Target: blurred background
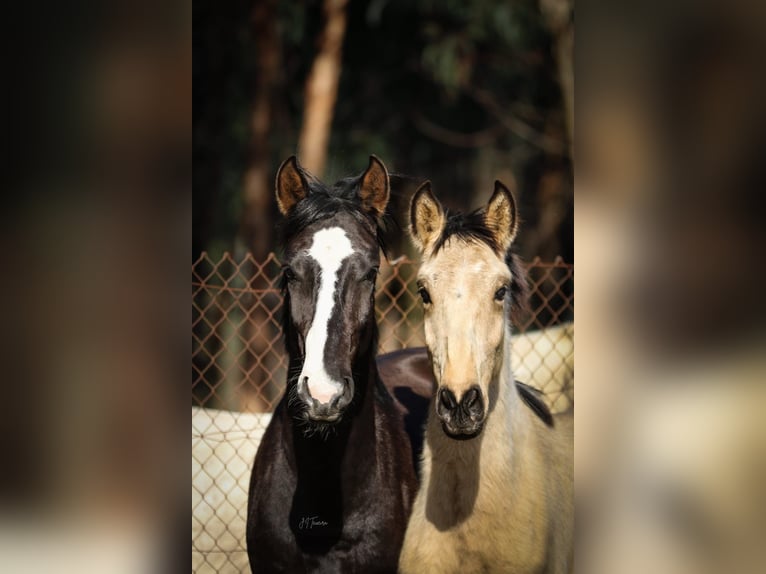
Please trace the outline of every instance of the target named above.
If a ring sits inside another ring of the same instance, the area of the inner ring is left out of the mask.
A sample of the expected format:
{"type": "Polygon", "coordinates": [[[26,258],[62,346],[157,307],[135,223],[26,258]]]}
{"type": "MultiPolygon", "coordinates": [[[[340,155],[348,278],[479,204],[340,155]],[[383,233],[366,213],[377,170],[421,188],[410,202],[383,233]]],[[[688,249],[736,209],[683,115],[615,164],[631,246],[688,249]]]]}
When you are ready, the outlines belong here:
{"type": "Polygon", "coordinates": [[[0,343],[0,441],[3,469],[0,473],[0,561],[4,572],[136,573],[177,571],[179,558],[188,563],[188,543],[182,556],[169,550],[179,522],[188,540],[188,387],[179,383],[188,377],[188,251],[191,241],[191,5],[176,1],[133,0],[102,2],[75,1],[9,5],[3,19],[2,143],[1,255],[0,314],[4,319],[0,343]]]}
{"type": "Polygon", "coordinates": [[[665,3],[592,1],[578,4],[577,83],[577,164],[575,223],[578,309],[575,474],[577,501],[578,571],[596,574],[689,574],[766,572],[766,381],[766,343],[763,251],[766,237],[764,192],[766,125],[763,56],[766,52],[766,3],[743,0],[722,2],[705,0],[665,3]]]}
{"type": "MultiPolygon", "coordinates": [[[[273,182],[278,165],[296,152],[303,166],[329,183],[365,169],[370,153],[382,159],[391,172],[405,176],[394,180],[392,211],[400,217],[416,185],[431,178],[436,193],[450,208],[471,209],[483,205],[491,195],[494,179],[501,179],[516,193],[524,223],[518,249],[528,260],[537,255],[548,261],[559,255],[572,262],[573,183],[570,145],[573,126],[573,18],[569,0],[480,0],[468,2],[457,0],[317,0],[305,2],[196,0],[193,7],[193,101],[194,215],[193,260],[204,250],[217,259],[221,253],[251,251],[259,261],[275,248],[276,211],[273,182]]],[[[397,233],[393,250],[400,252],[408,247],[397,233]]]]}

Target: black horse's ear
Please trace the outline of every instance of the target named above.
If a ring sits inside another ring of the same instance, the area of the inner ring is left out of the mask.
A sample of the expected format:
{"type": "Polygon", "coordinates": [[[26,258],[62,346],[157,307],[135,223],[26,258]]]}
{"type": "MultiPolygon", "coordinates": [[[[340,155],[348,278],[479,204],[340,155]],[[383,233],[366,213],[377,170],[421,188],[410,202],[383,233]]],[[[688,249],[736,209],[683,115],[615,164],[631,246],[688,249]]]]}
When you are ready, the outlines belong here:
{"type": "Polygon", "coordinates": [[[443,208],[431,191],[431,181],[426,181],[415,192],[410,203],[410,226],[409,231],[414,244],[422,252],[430,251],[444,229],[446,218],[443,208]]]}
{"type": "Polygon", "coordinates": [[[518,229],[518,218],[515,200],[510,190],[502,183],[502,182],[496,180],[494,192],[487,206],[484,217],[486,226],[490,229],[501,252],[505,253],[511,245],[516,236],[518,229]]]}
{"type": "Polygon", "coordinates": [[[292,210],[294,206],[308,195],[309,191],[309,186],[295,155],[291,156],[282,163],[277,173],[276,180],[276,197],[278,206],[281,213],[286,216],[292,210]]]}
{"type": "Polygon", "coordinates": [[[375,156],[371,154],[369,164],[361,179],[359,191],[359,195],[364,209],[376,216],[382,216],[385,212],[389,200],[390,192],[390,186],[389,175],[383,162],[375,156]]]}

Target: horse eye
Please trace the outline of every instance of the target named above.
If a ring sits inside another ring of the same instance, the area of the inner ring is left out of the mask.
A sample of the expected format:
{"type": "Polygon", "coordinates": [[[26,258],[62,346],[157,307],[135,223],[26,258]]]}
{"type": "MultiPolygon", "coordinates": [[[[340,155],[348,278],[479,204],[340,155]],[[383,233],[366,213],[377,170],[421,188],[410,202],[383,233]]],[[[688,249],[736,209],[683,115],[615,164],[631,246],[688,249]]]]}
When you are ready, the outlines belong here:
{"type": "Polygon", "coordinates": [[[377,267],[372,267],[367,273],[364,278],[365,282],[366,281],[374,282],[376,279],[379,271],[377,267]]]}
{"type": "Polygon", "coordinates": [[[503,301],[504,300],[507,293],[507,287],[503,286],[497,290],[494,296],[494,299],[499,302],[503,301]]]}
{"type": "Polygon", "coordinates": [[[284,267],[283,270],[283,274],[286,281],[291,282],[296,281],[297,277],[294,271],[289,267],[284,267]]]}
{"type": "Polygon", "coordinates": [[[424,304],[429,304],[431,303],[431,299],[430,295],[427,290],[423,287],[418,288],[418,292],[424,304]]]}

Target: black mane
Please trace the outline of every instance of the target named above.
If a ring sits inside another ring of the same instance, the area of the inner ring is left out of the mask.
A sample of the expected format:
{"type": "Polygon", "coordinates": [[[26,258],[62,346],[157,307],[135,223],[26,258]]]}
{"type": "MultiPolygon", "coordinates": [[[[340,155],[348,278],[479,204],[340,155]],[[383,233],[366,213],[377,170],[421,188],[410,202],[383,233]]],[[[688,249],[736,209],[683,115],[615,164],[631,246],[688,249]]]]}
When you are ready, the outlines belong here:
{"type": "Polygon", "coordinates": [[[500,253],[500,248],[496,241],[493,233],[487,226],[484,219],[484,209],[479,209],[468,213],[451,213],[448,209],[445,214],[447,221],[443,230],[434,247],[434,253],[436,253],[447,243],[450,238],[455,237],[467,241],[476,241],[485,243],[494,251],[500,253]]]}
{"type": "MultiPolygon", "coordinates": [[[[501,249],[496,240],[493,232],[485,223],[485,212],[483,208],[467,213],[450,213],[448,209],[445,215],[447,219],[445,226],[435,244],[434,253],[438,252],[452,237],[468,242],[480,242],[486,244],[496,253],[501,254],[501,249]]],[[[528,309],[530,291],[527,271],[518,255],[509,250],[504,255],[505,261],[511,273],[511,301],[510,318],[515,325],[519,326],[523,315],[528,309]]]]}
{"type": "Polygon", "coordinates": [[[359,197],[359,190],[363,173],[356,176],[347,177],[340,180],[330,187],[303,169],[299,168],[309,187],[309,192],[306,198],[296,204],[290,212],[282,221],[280,232],[282,245],[287,245],[299,234],[312,224],[316,222],[330,217],[340,212],[347,212],[357,219],[371,234],[375,238],[383,253],[387,253],[384,237],[384,233],[391,217],[388,212],[381,217],[377,217],[365,210],[359,197]]]}
{"type": "Polygon", "coordinates": [[[516,386],[523,401],[547,426],[554,427],[554,418],[549,408],[543,399],[542,392],[538,389],[532,386],[526,384],[519,381],[515,381],[516,386]]]}

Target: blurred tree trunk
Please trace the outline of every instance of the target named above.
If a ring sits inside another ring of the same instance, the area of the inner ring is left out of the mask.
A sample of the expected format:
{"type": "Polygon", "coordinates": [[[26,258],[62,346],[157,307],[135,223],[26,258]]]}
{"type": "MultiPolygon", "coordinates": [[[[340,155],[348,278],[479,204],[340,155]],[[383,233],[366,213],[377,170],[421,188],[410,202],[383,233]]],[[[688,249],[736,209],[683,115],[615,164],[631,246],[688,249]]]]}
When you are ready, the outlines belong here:
{"type": "Polygon", "coordinates": [[[240,230],[240,236],[244,243],[245,250],[251,250],[257,260],[264,260],[272,246],[273,220],[270,216],[272,209],[272,201],[271,158],[269,140],[274,92],[278,79],[281,60],[280,40],[276,32],[276,0],[254,0],[251,18],[256,53],[255,74],[255,87],[250,118],[251,137],[250,141],[248,166],[244,176],[243,185],[244,204],[240,230]]]}
{"type": "Polygon", "coordinates": [[[306,83],[305,94],[304,119],[299,138],[300,163],[318,177],[322,177],[325,165],[331,125],[337,96],[341,67],[342,49],[346,26],[346,10],[347,0],[323,0],[323,10],[325,24],[319,40],[318,52],[306,83]]]}
{"type": "MultiPolygon", "coordinates": [[[[272,215],[275,210],[273,175],[271,162],[270,137],[276,88],[280,77],[281,55],[281,43],[277,31],[277,0],[253,0],[251,22],[255,53],[254,91],[250,116],[250,136],[248,166],[243,179],[244,202],[239,236],[243,244],[238,245],[237,251],[251,252],[255,262],[244,261],[241,265],[242,276],[236,279],[257,293],[268,287],[268,276],[257,271],[266,260],[273,247],[275,225],[272,215]]],[[[261,369],[256,368],[263,357],[268,356],[275,330],[263,305],[247,304],[246,319],[234,328],[239,332],[229,335],[230,344],[219,360],[227,373],[225,390],[239,401],[236,410],[268,411],[271,406],[261,391],[268,379],[261,369]],[[241,385],[243,378],[250,384],[241,385]]],[[[241,261],[243,253],[237,259],[241,261]]]]}
{"type": "Polygon", "coordinates": [[[559,82],[561,86],[569,143],[570,157],[574,158],[574,57],[573,53],[574,35],[574,29],[572,16],[573,8],[573,0],[540,0],[540,9],[548,29],[552,36],[555,44],[555,54],[558,70],[559,82]]]}
{"type": "MultiPolygon", "coordinates": [[[[561,254],[567,240],[562,234],[569,232],[565,225],[572,199],[571,167],[565,160],[566,155],[573,159],[574,149],[574,87],[573,52],[574,30],[572,17],[573,9],[573,0],[539,0],[540,13],[552,40],[556,70],[561,91],[565,133],[561,139],[567,141],[568,145],[562,147],[561,154],[552,154],[547,149],[545,158],[536,170],[534,203],[538,214],[535,226],[527,231],[527,248],[529,256],[539,256],[544,259],[550,260],[561,254]]],[[[557,132],[562,128],[557,125],[553,130],[557,132]]],[[[559,120],[554,120],[558,125],[559,120]]]]}

